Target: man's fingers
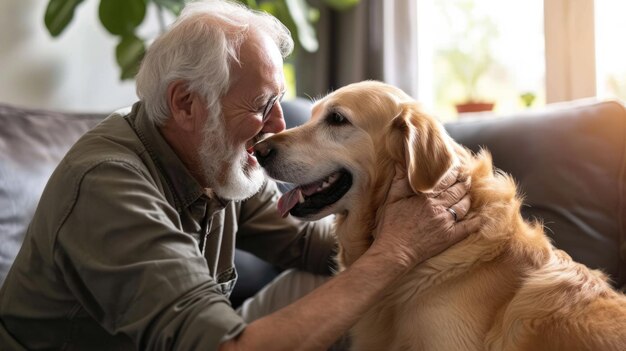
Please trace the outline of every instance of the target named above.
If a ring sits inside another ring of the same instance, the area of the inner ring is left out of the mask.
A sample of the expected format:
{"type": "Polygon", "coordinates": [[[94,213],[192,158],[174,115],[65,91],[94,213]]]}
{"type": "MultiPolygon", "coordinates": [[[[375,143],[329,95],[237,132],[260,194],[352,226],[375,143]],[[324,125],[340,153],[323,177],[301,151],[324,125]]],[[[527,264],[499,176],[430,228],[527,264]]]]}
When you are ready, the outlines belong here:
{"type": "Polygon", "coordinates": [[[474,217],[455,223],[452,241],[457,242],[462,240],[471,234],[477,232],[481,228],[482,224],[482,217],[474,217]]]}
{"type": "Polygon", "coordinates": [[[412,190],[408,181],[407,175],[406,171],[397,165],[396,164],[394,178],[393,180],[387,196],[388,201],[396,201],[397,199],[404,198],[413,194],[413,190],[412,190]]]}
{"type": "Polygon", "coordinates": [[[406,179],[408,175],[407,171],[403,167],[398,164],[395,164],[394,169],[394,176],[393,180],[396,181],[394,180],[406,179]]]}
{"type": "Polygon", "coordinates": [[[462,199],[455,204],[449,207],[450,208],[456,213],[456,217],[458,221],[464,218],[467,213],[469,209],[471,204],[470,197],[469,195],[465,195],[462,199]]]}
{"type": "Polygon", "coordinates": [[[458,168],[454,168],[450,170],[449,170],[435,186],[433,189],[434,194],[435,193],[439,193],[446,190],[447,189],[451,186],[456,183],[459,176],[459,172],[458,168]]]}
{"type": "Polygon", "coordinates": [[[450,208],[455,204],[460,201],[467,192],[467,184],[459,182],[453,185],[443,192],[439,194],[435,194],[434,200],[437,204],[442,206],[446,208],[450,208]]]}

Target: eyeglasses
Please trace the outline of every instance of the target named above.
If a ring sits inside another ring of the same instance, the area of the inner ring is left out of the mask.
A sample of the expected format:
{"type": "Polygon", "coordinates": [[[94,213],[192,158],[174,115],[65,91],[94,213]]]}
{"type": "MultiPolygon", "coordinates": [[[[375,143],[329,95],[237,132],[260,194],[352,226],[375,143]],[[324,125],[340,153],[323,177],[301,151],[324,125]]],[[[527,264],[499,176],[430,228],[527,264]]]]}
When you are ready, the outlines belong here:
{"type": "Polygon", "coordinates": [[[275,105],[278,101],[282,100],[285,94],[284,90],[282,93],[270,99],[264,108],[262,116],[262,120],[264,124],[266,122],[268,118],[270,113],[275,105]]]}

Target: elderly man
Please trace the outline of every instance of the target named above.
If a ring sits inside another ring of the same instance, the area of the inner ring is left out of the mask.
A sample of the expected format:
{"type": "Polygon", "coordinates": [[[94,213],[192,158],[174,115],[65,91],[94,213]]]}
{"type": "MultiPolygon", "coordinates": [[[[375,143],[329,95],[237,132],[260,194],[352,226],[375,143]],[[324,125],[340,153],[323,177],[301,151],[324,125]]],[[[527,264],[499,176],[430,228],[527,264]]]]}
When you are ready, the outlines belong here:
{"type": "Polygon", "coordinates": [[[435,201],[403,193],[407,182],[399,178],[394,184],[395,202],[390,203],[373,246],[351,267],[331,279],[302,272],[326,273],[335,245],[328,222],[306,223],[290,218],[281,218],[275,207],[279,194],[275,184],[267,180],[249,149],[265,133],[279,133],[285,126],[279,101],[285,90],[281,61],[294,47],[288,31],[272,17],[250,11],[233,3],[214,1],[188,4],[177,22],[150,47],[136,81],[139,100],[130,112],[113,114],[77,142],[54,172],[45,190],[22,247],[0,293],[0,349],[155,350],[265,350],[324,349],[332,345],[405,271],[465,237],[475,224],[455,221],[440,208],[454,206],[461,218],[470,204],[462,183],[456,183],[456,174],[444,180],[441,189],[451,188],[435,201]],[[232,258],[236,245],[288,270],[275,282],[235,312],[227,299],[237,277],[232,258]]]}

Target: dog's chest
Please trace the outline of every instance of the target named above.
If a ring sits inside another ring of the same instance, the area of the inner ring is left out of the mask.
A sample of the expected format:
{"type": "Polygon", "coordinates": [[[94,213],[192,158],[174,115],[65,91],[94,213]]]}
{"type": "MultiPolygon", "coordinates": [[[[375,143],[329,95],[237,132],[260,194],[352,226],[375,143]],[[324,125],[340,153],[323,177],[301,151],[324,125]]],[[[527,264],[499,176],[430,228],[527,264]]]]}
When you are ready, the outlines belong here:
{"type": "Polygon", "coordinates": [[[511,296],[502,285],[490,284],[486,279],[478,279],[470,273],[465,276],[442,283],[422,291],[416,286],[407,286],[411,281],[405,281],[391,294],[374,307],[358,324],[354,330],[355,350],[484,350],[485,336],[492,327],[498,311],[509,300],[511,296]]]}
{"type": "Polygon", "coordinates": [[[443,299],[429,299],[401,305],[389,306],[385,304],[378,305],[354,327],[353,340],[354,350],[366,351],[371,350],[387,350],[391,351],[402,350],[484,350],[483,340],[488,328],[488,323],[479,323],[480,316],[468,318],[473,313],[448,303],[443,299]]]}

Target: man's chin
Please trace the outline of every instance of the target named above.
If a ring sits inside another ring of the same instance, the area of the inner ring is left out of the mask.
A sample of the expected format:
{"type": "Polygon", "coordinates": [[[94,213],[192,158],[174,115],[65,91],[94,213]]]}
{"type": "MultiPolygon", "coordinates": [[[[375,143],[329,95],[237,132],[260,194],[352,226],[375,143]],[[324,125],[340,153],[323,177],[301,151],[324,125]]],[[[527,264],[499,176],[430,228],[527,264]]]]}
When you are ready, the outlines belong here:
{"type": "Polygon", "coordinates": [[[239,201],[247,199],[259,192],[265,180],[262,170],[258,167],[249,172],[247,175],[240,169],[235,175],[231,175],[225,184],[220,184],[212,190],[221,198],[235,201],[239,201]]]}

